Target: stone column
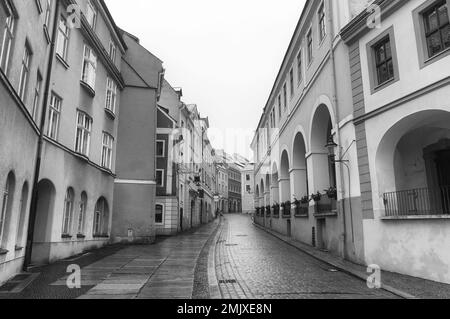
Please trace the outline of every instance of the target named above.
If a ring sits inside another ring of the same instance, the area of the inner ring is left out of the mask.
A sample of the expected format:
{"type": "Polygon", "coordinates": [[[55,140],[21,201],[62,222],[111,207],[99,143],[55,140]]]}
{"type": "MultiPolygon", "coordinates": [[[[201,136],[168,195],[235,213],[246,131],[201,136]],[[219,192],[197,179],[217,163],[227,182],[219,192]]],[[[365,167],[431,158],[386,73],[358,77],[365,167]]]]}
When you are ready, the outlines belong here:
{"type": "Polygon", "coordinates": [[[291,183],[289,178],[285,179],[280,179],[279,181],[280,189],[280,201],[283,202],[289,201],[291,200],[291,196],[290,183],[291,183]]]}
{"type": "Polygon", "coordinates": [[[306,196],[310,195],[308,191],[308,187],[307,183],[308,179],[307,174],[307,169],[305,168],[298,168],[300,169],[295,169],[291,170],[290,174],[292,195],[293,197],[295,195],[298,200],[299,200],[305,196],[306,196]]]}

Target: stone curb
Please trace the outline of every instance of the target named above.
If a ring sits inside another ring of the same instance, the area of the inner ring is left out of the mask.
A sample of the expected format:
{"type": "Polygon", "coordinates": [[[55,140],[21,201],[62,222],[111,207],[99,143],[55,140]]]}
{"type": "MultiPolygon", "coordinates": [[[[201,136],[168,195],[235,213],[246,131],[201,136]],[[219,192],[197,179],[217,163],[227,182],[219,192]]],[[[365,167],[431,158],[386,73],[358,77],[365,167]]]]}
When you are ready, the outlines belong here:
{"type": "Polygon", "coordinates": [[[217,242],[219,240],[221,233],[220,229],[222,225],[222,217],[221,217],[217,228],[217,232],[209,249],[208,258],[208,275],[209,293],[211,299],[223,299],[219,288],[219,284],[217,279],[216,270],[215,258],[217,242]]]}
{"type": "MultiPolygon", "coordinates": [[[[293,247],[299,250],[315,259],[325,263],[339,270],[352,276],[365,282],[367,282],[367,274],[353,270],[349,268],[346,268],[342,265],[320,257],[320,256],[313,254],[289,241],[285,239],[280,235],[257,224],[253,222],[253,225],[262,230],[284,242],[293,247]]],[[[397,289],[387,285],[382,284],[381,289],[382,289],[404,299],[419,299],[419,298],[397,289]]]]}

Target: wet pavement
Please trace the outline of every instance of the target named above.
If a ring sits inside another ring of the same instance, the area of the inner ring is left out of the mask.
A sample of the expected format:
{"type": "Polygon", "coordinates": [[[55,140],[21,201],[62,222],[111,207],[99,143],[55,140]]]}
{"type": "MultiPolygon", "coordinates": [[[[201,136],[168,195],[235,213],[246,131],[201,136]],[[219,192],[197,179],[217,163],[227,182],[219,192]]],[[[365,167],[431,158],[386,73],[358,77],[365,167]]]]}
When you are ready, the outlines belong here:
{"type": "Polygon", "coordinates": [[[322,298],[333,299],[365,299],[394,298],[398,297],[382,290],[369,289],[365,282],[331,268],[326,264],[315,259],[254,226],[249,216],[241,215],[227,215],[221,233],[216,251],[216,271],[222,296],[226,299],[318,299],[322,298]]]}

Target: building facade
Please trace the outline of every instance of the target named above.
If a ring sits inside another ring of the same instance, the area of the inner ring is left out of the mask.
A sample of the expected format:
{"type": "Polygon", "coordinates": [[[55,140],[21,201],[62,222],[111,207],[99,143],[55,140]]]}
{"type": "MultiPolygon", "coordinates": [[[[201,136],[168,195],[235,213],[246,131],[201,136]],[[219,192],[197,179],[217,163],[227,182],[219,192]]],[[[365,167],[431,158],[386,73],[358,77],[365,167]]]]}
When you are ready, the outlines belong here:
{"type": "Polygon", "coordinates": [[[376,264],[385,270],[450,284],[450,255],[447,248],[450,244],[450,191],[450,100],[450,26],[449,21],[450,1],[436,1],[412,0],[408,1],[374,1],[381,9],[381,22],[378,28],[369,28],[361,22],[367,19],[367,13],[362,14],[342,30],[342,37],[348,46],[353,96],[353,113],[357,144],[359,173],[356,169],[354,174],[359,176],[359,184],[364,205],[362,210],[365,260],[367,264],[376,264]]]}
{"type": "Polygon", "coordinates": [[[386,270],[446,283],[450,282],[447,227],[448,213],[448,182],[449,96],[450,51],[449,2],[416,0],[406,1],[308,1],[303,12],[265,109],[252,145],[256,157],[255,178],[256,222],[299,241],[340,256],[359,264],[375,264],[386,270]]]}
{"type": "Polygon", "coordinates": [[[241,174],[240,167],[233,163],[229,163],[227,171],[228,175],[228,191],[229,209],[229,213],[238,213],[242,212],[242,183],[241,178],[242,180],[241,174]]]}
{"type": "Polygon", "coordinates": [[[252,145],[255,161],[255,198],[257,209],[256,222],[299,241],[359,263],[365,263],[364,242],[362,234],[362,217],[357,212],[362,210],[361,193],[355,185],[359,183],[358,175],[348,174],[347,165],[351,173],[358,169],[356,146],[352,143],[355,139],[355,128],[352,121],[353,112],[352,105],[353,100],[350,82],[340,80],[350,78],[350,69],[347,46],[340,40],[339,31],[368,5],[368,1],[343,1],[325,0],[321,1],[307,1],[297,26],[259,123],[252,145]]]}
{"type": "Polygon", "coordinates": [[[254,175],[254,165],[250,164],[244,167],[241,171],[241,180],[242,190],[241,194],[242,198],[242,213],[247,214],[253,214],[255,211],[255,196],[254,192],[255,188],[254,175]]]}
{"type": "Polygon", "coordinates": [[[218,200],[217,208],[220,213],[228,213],[229,205],[229,200],[228,195],[229,197],[228,186],[228,175],[227,166],[220,161],[216,158],[216,177],[217,185],[216,189],[218,200]]]}

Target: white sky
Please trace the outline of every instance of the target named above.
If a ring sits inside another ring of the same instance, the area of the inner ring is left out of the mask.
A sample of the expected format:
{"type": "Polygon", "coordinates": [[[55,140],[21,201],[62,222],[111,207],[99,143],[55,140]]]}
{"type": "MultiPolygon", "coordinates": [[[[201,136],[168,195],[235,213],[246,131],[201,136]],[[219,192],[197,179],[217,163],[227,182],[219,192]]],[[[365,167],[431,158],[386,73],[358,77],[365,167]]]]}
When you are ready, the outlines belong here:
{"type": "Polygon", "coordinates": [[[280,1],[256,0],[143,0],[105,0],[118,26],[139,37],[142,45],[162,60],[166,71],[166,79],[175,87],[183,88],[183,102],[190,104],[197,104],[203,117],[209,116],[211,128],[209,136],[213,146],[218,149],[223,148],[230,153],[236,152],[250,158],[251,154],[249,146],[266,102],[306,0],[284,0],[280,1]]]}

